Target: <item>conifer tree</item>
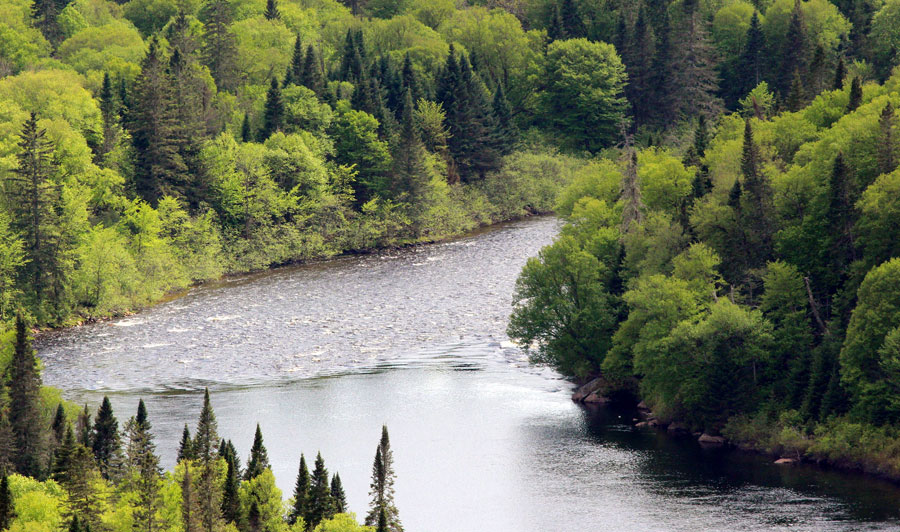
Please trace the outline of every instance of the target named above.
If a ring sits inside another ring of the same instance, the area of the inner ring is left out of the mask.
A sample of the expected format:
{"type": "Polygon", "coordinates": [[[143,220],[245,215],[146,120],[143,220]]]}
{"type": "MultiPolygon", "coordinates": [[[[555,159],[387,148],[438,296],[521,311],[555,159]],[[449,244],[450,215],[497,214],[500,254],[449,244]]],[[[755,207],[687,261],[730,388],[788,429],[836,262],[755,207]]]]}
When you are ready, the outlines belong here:
{"type": "Polygon", "coordinates": [[[334,509],[336,513],[347,513],[347,504],[346,497],[339,474],[336,472],[332,478],[330,491],[333,504],[334,504],[334,509]]]}
{"type": "Polygon", "coordinates": [[[667,124],[674,118],[675,104],[671,85],[673,84],[672,65],[671,34],[670,21],[667,10],[664,10],[662,20],[657,33],[658,38],[652,70],[652,116],[655,123],[660,124],[667,124]]]}
{"type": "Polygon", "coordinates": [[[843,90],[844,80],[846,76],[846,72],[845,65],[843,57],[839,57],[835,73],[834,81],[833,86],[833,90],[843,90]]]}
{"type": "Polygon", "coordinates": [[[638,163],[636,151],[632,149],[627,168],[622,181],[621,190],[621,197],[624,203],[624,207],[622,215],[622,233],[627,234],[631,232],[643,223],[643,215],[644,205],[642,201],[640,182],[638,174],[638,163]]]}
{"type": "Polygon", "coordinates": [[[279,20],[281,16],[278,9],[277,0],[267,0],[264,15],[267,20],[279,20]]]}
{"type": "Polygon", "coordinates": [[[63,40],[65,36],[59,24],[58,19],[60,8],[56,0],[33,0],[31,7],[31,11],[35,27],[39,29],[45,38],[55,47],[59,45],[63,40]]]}
{"type": "Polygon", "coordinates": [[[795,71],[793,79],[787,97],[785,104],[788,111],[795,112],[800,111],[805,104],[805,97],[802,80],[798,71],[795,71]]]}
{"type": "Polygon", "coordinates": [[[402,532],[403,529],[398,516],[398,512],[394,502],[394,489],[395,475],[393,467],[393,457],[387,427],[383,426],[381,439],[377,448],[373,469],[372,481],[370,487],[370,496],[373,500],[370,504],[370,509],[365,521],[367,526],[373,526],[377,524],[380,515],[384,513],[387,523],[387,530],[394,532],[402,532]]]}
{"type": "Polygon", "coordinates": [[[231,523],[239,524],[241,520],[240,495],[239,491],[241,480],[239,459],[233,446],[230,441],[220,447],[220,453],[222,453],[227,465],[226,477],[223,489],[222,508],[223,517],[226,524],[231,523]]]}
{"type": "Polygon", "coordinates": [[[180,462],[184,460],[194,460],[193,441],[188,427],[186,423],[183,431],[182,438],[180,442],[177,457],[177,461],[180,462]]]}
{"type": "Polygon", "coordinates": [[[585,29],[583,20],[580,15],[576,6],[574,0],[562,0],[559,10],[559,14],[562,27],[566,37],[570,39],[577,38],[585,37],[585,29]]]}
{"type": "Polygon", "coordinates": [[[0,478],[0,530],[8,530],[15,516],[14,500],[9,485],[8,474],[3,474],[2,478],[0,478]]]}
{"type": "Polygon", "coordinates": [[[813,97],[819,94],[823,88],[823,82],[825,75],[826,63],[825,50],[821,45],[817,45],[812,59],[810,63],[808,75],[805,84],[807,88],[806,93],[813,97]]]}
{"type": "Polygon", "coordinates": [[[404,92],[408,91],[411,95],[413,102],[416,103],[425,96],[420,82],[413,66],[410,54],[407,52],[404,57],[404,61],[401,76],[401,86],[404,92]]]}
{"type": "Polygon", "coordinates": [[[65,410],[60,402],[57,407],[51,427],[52,434],[54,439],[54,446],[59,445],[62,441],[65,435],[67,424],[68,426],[65,410]]]}
{"type": "Polygon", "coordinates": [[[635,125],[640,126],[646,124],[650,119],[652,108],[653,82],[654,75],[653,68],[653,63],[656,50],[653,30],[647,19],[645,8],[642,3],[632,32],[633,36],[629,46],[625,48],[626,66],[629,81],[626,90],[628,101],[632,103],[635,125]]]}
{"type": "Polygon", "coordinates": [[[187,169],[182,153],[182,138],[172,79],[162,57],[156,38],[150,40],[148,52],[141,64],[141,72],[135,82],[133,93],[133,104],[128,113],[128,125],[135,153],[135,171],[133,187],[138,196],[153,205],[166,194],[172,192],[172,186],[183,179],[187,169]]]}
{"type": "Polygon", "coordinates": [[[800,72],[805,71],[806,32],[800,0],[795,2],[788,29],[783,42],[778,59],[780,63],[777,70],[778,74],[778,90],[785,97],[789,94],[795,71],[800,72]]]}
{"type": "Polygon", "coordinates": [[[262,142],[266,140],[275,132],[280,130],[283,124],[284,109],[279,82],[277,78],[273,77],[267,94],[264,111],[264,122],[258,139],[262,142]]]}
{"type": "Polygon", "coordinates": [[[71,425],[67,424],[63,438],[60,442],[59,446],[55,449],[53,457],[53,462],[51,466],[51,477],[58,480],[63,476],[70,467],[71,457],[77,443],[71,425]]]}
{"type": "Polygon", "coordinates": [[[325,466],[321,453],[318,453],[315,463],[315,467],[312,474],[308,502],[308,509],[306,519],[306,524],[310,529],[314,529],[319,523],[332,517],[335,513],[334,506],[331,499],[331,495],[328,472],[325,466]]]}
{"type": "Polygon", "coordinates": [[[395,197],[407,196],[412,205],[420,207],[426,191],[428,176],[428,170],[425,159],[426,154],[414,120],[412,99],[408,91],[404,103],[401,121],[401,132],[399,142],[393,154],[393,164],[391,172],[392,186],[395,197]]]}
{"type": "Polygon", "coordinates": [[[830,258],[830,266],[829,270],[831,279],[829,283],[831,293],[835,292],[843,283],[847,276],[850,264],[857,258],[854,233],[854,228],[856,221],[855,199],[852,188],[851,179],[851,169],[846,165],[843,153],[839,153],[835,159],[829,182],[829,201],[825,217],[828,227],[828,249],[825,256],[830,258]]]}
{"type": "Polygon", "coordinates": [[[298,474],[296,479],[293,497],[294,501],[288,517],[288,522],[292,525],[300,518],[306,519],[309,512],[309,506],[310,478],[308,469],[305,461],[305,457],[301,454],[298,474]]]}
{"type": "Polygon", "coordinates": [[[513,151],[517,142],[519,132],[512,118],[512,113],[507,99],[502,84],[498,84],[493,98],[492,109],[496,131],[495,136],[497,140],[498,153],[503,156],[507,155],[513,151]]]}
{"type": "Polygon", "coordinates": [[[222,487],[218,479],[218,454],[219,438],[217,432],[217,424],[210,400],[209,390],[205,389],[204,402],[197,428],[193,446],[193,451],[198,464],[198,475],[196,487],[200,528],[204,532],[219,532],[223,526],[222,507],[222,487]]]}
{"type": "Polygon", "coordinates": [[[203,529],[200,523],[200,513],[198,496],[195,486],[192,469],[192,464],[185,462],[183,476],[180,484],[181,488],[182,502],[181,506],[182,516],[182,523],[184,532],[199,532],[203,529]]]}
{"type": "Polygon", "coordinates": [[[878,164],[878,170],[879,174],[887,174],[892,172],[898,167],[897,146],[897,140],[895,132],[895,126],[896,120],[894,108],[890,101],[889,101],[882,110],[879,121],[878,164]]]}
{"type": "Polygon", "coordinates": [[[320,57],[316,49],[312,45],[308,45],[302,69],[300,80],[300,84],[312,90],[318,97],[323,98],[325,91],[325,81],[322,69],[320,57]]]}
{"type": "Polygon", "coordinates": [[[120,464],[121,442],[118,430],[118,422],[115,417],[109,399],[105,396],[97,413],[92,432],[92,448],[101,472],[106,479],[112,478],[115,474],[115,470],[120,464]]]}
{"type": "Polygon", "coordinates": [[[740,86],[735,99],[744,97],[763,80],[765,51],[765,38],[761,26],[758,13],[755,11],[751,19],[747,32],[743,51],[738,60],[736,83],[740,86]]]}
{"type": "Polygon", "coordinates": [[[204,40],[202,50],[203,63],[209,68],[217,87],[221,90],[232,91],[236,89],[238,75],[236,63],[237,53],[236,39],[230,31],[233,15],[231,4],[226,0],[211,0],[205,4],[200,13],[200,19],[204,25],[204,40]]]}
{"type": "Polygon", "coordinates": [[[78,516],[87,525],[95,529],[99,528],[101,511],[99,493],[95,490],[101,475],[98,469],[92,452],[81,444],[75,444],[68,457],[66,468],[59,473],[56,477],[67,493],[67,506],[64,513],[67,517],[78,516]]]}
{"type": "Polygon", "coordinates": [[[90,411],[87,405],[85,405],[77,420],[77,436],[78,434],[77,442],[91,449],[92,445],[91,438],[92,418],[90,411]]]}
{"type": "Polygon", "coordinates": [[[55,148],[46,136],[46,130],[38,126],[36,114],[32,112],[24,124],[18,142],[17,166],[3,181],[4,192],[13,222],[10,226],[21,234],[26,246],[27,263],[23,266],[23,273],[30,282],[30,288],[36,303],[41,304],[46,291],[59,291],[60,275],[57,251],[61,245],[56,212],[59,205],[60,189],[52,180],[59,168],[54,155],[55,148]]]}
{"type": "Polygon", "coordinates": [[[252,141],[252,134],[251,127],[249,119],[249,113],[245,113],[242,123],[241,130],[241,141],[245,143],[252,141]]]}
{"type": "Polygon", "coordinates": [[[134,527],[135,531],[154,532],[159,528],[156,517],[161,505],[160,492],[161,472],[153,435],[151,431],[152,426],[148,418],[146,407],[141,398],[138,405],[136,416],[130,419],[126,426],[126,432],[128,439],[127,452],[128,466],[138,497],[133,516],[134,520],[134,527]]]}
{"type": "Polygon", "coordinates": [[[771,259],[773,251],[773,239],[774,235],[773,218],[773,203],[771,187],[761,169],[761,163],[759,149],[754,140],[750,119],[746,119],[745,124],[742,157],[741,162],[741,171],[743,178],[743,199],[741,224],[746,228],[745,234],[748,238],[746,251],[748,256],[750,268],[761,268],[771,259]]]}
{"type": "Polygon", "coordinates": [[[250,455],[244,477],[244,480],[250,480],[263,473],[265,469],[270,468],[269,460],[267,455],[267,451],[263,442],[263,438],[259,424],[257,424],[254,440],[251,448],[250,455]]]}
{"type": "Polygon", "coordinates": [[[388,521],[387,514],[386,510],[381,509],[378,515],[377,525],[374,532],[390,532],[390,529],[388,525],[388,521]]]}
{"type": "Polygon", "coordinates": [[[43,423],[40,408],[40,391],[42,383],[35,354],[25,322],[21,315],[17,315],[15,324],[16,332],[13,356],[9,364],[8,373],[10,408],[9,416],[15,445],[15,451],[12,458],[16,471],[20,474],[37,478],[41,478],[44,472],[45,436],[42,430],[43,423]]]}
{"type": "Polygon", "coordinates": [[[284,86],[300,83],[303,71],[305,58],[301,37],[298,33],[295,38],[291,62],[287,70],[284,81],[284,86]]]}
{"type": "Polygon", "coordinates": [[[560,11],[559,4],[553,2],[550,7],[551,13],[549,24],[547,29],[547,33],[550,40],[553,41],[566,38],[566,32],[564,28],[560,11]]]}
{"type": "Polygon", "coordinates": [[[364,45],[361,34],[357,36],[352,29],[348,29],[346,36],[341,59],[340,72],[340,80],[348,81],[357,85],[363,76],[365,59],[364,58],[365,52],[364,45]]]}
{"type": "Polygon", "coordinates": [[[108,72],[105,71],[99,99],[101,113],[103,124],[103,142],[100,156],[104,156],[112,150],[115,145],[117,138],[117,133],[115,128],[118,112],[111,80],[108,72]]]}
{"type": "Polygon", "coordinates": [[[848,113],[856,110],[862,104],[862,88],[860,76],[855,76],[852,81],[849,96],[849,100],[847,108],[848,113]]]}
{"type": "Polygon", "coordinates": [[[665,66],[671,70],[671,89],[674,100],[674,109],[677,116],[693,116],[699,112],[710,118],[714,117],[721,111],[722,105],[717,95],[719,87],[715,64],[715,54],[706,27],[706,23],[697,5],[697,0],[685,0],[682,5],[682,17],[673,41],[674,54],[671,58],[671,64],[665,66]]]}

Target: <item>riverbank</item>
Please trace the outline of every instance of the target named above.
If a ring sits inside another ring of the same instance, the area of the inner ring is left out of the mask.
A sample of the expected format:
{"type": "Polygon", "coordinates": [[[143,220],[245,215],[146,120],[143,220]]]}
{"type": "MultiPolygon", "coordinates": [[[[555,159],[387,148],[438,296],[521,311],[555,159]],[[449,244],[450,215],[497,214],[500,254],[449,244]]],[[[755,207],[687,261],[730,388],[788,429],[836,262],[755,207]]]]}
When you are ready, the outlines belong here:
{"type": "MultiPolygon", "coordinates": [[[[725,446],[739,451],[765,455],[778,465],[789,466],[800,463],[807,463],[875,477],[900,485],[900,431],[890,426],[878,427],[850,421],[844,418],[832,418],[823,423],[803,423],[797,411],[782,412],[776,420],[763,413],[752,416],[737,416],[729,419],[719,435],[695,431],[682,420],[658,416],[643,402],[629,401],[640,414],[640,419],[633,419],[635,428],[661,431],[678,438],[693,437],[703,447],[725,446]]],[[[623,400],[607,398],[604,393],[608,391],[608,384],[600,377],[576,387],[571,400],[586,405],[604,405],[623,400]]]]}

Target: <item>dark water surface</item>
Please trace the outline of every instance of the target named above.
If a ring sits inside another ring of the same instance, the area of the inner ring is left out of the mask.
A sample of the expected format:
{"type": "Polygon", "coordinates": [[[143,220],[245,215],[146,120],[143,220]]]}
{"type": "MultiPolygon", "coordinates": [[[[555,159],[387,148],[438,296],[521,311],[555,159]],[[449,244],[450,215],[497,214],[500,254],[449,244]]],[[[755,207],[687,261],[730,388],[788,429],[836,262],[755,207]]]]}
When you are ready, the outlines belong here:
{"type": "Polygon", "coordinates": [[[631,429],[632,412],[613,409],[584,410],[569,401],[570,386],[552,371],[531,367],[504,334],[515,279],[526,259],[552,240],[560,225],[551,217],[507,224],[449,243],[294,267],[214,283],[129,318],[45,335],[38,340],[47,383],[63,388],[68,398],[95,404],[108,393],[121,422],[132,413],[140,396],[146,400],[165,466],[171,467],[184,423],[195,424],[205,385],[210,387],[220,429],[246,456],[259,421],[280,487],[289,496],[301,451],[311,460],[320,449],[331,471],[340,471],[352,511],[365,514],[372,459],[383,422],[390,427],[397,469],[397,503],[408,532],[693,531],[823,531],[900,530],[900,488],[860,476],[808,468],[778,468],[762,457],[733,452],[703,451],[692,440],[675,440],[656,432],[631,429]]]}

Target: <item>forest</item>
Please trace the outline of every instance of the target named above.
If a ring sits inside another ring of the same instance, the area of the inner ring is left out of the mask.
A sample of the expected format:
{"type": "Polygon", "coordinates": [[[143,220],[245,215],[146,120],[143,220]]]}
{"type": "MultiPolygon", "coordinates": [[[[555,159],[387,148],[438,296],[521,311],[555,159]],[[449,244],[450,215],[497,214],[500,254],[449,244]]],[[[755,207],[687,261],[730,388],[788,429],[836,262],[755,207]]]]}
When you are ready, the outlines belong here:
{"type": "Polygon", "coordinates": [[[603,376],[605,394],[644,401],[661,421],[686,423],[688,430],[726,436],[734,444],[780,455],[825,462],[900,478],[900,225],[900,144],[897,109],[900,105],[897,28],[900,2],[787,0],[771,2],[677,2],[658,12],[651,1],[631,12],[621,11],[610,35],[625,64],[632,125],[614,150],[606,150],[590,163],[595,170],[575,176],[559,195],[556,212],[567,221],[560,237],[526,265],[519,280],[508,334],[530,350],[533,359],[580,379],[603,376]],[[663,81],[672,91],[655,94],[652,88],[663,81]]]}

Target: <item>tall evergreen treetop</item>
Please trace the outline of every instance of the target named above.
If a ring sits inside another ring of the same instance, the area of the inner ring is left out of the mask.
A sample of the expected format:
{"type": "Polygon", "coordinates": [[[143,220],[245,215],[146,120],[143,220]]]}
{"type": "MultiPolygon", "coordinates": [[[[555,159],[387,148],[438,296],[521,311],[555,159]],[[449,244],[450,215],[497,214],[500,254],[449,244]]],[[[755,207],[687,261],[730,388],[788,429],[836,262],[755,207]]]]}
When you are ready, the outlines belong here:
{"type": "Polygon", "coordinates": [[[307,526],[313,529],[321,522],[330,518],[335,514],[335,509],[332,502],[328,471],[325,466],[324,460],[318,452],[312,475],[308,503],[308,510],[306,520],[307,526]]]}
{"type": "Polygon", "coordinates": [[[288,517],[289,524],[293,525],[297,520],[301,518],[305,520],[309,510],[310,477],[305,458],[302,453],[301,455],[298,473],[295,484],[293,496],[294,502],[288,517]]]}
{"type": "Polygon", "coordinates": [[[114,415],[109,398],[105,396],[97,413],[92,432],[92,446],[93,452],[104,478],[110,479],[115,474],[115,470],[119,465],[121,449],[121,441],[118,429],[118,422],[114,415]]]}
{"type": "Polygon", "coordinates": [[[859,76],[855,76],[852,81],[851,84],[847,109],[848,113],[854,111],[861,105],[863,96],[861,79],[859,76]]]}
{"type": "Polygon", "coordinates": [[[376,526],[380,517],[383,512],[387,520],[387,530],[394,532],[402,532],[403,529],[398,516],[398,511],[394,502],[394,489],[395,475],[393,467],[393,457],[387,427],[383,425],[381,438],[377,448],[373,468],[372,481],[370,487],[370,495],[372,499],[366,521],[367,526],[376,526]]]}
{"type": "Polygon", "coordinates": [[[65,435],[66,427],[68,425],[65,410],[61,402],[57,407],[51,427],[55,442],[58,445],[63,439],[65,435]]]}
{"type": "Polygon", "coordinates": [[[191,460],[195,458],[193,447],[193,441],[187,424],[185,424],[177,455],[177,461],[180,462],[184,460],[191,460]]]}
{"type": "Polygon", "coordinates": [[[218,451],[219,441],[217,430],[217,423],[214,412],[211,405],[208,387],[204,393],[203,405],[199,419],[192,447],[194,458],[199,460],[204,463],[208,463],[215,460],[218,451]]]}
{"type": "Polygon", "coordinates": [[[267,20],[277,20],[281,17],[280,13],[278,9],[278,5],[277,0],[267,0],[264,15],[267,20]]]}
{"type": "Polygon", "coordinates": [[[264,141],[274,133],[282,128],[284,115],[284,103],[282,99],[281,91],[279,82],[277,78],[273,76],[266,98],[264,113],[264,121],[263,126],[260,132],[259,140],[264,141]]]}
{"type": "Polygon", "coordinates": [[[336,513],[347,513],[347,503],[346,496],[339,474],[335,473],[332,478],[331,485],[331,495],[334,507],[336,513]]]}
{"type": "Polygon", "coordinates": [[[40,391],[42,383],[35,354],[23,316],[17,315],[15,324],[16,332],[13,356],[8,368],[9,395],[10,403],[9,417],[14,439],[15,451],[13,455],[13,463],[17,472],[23,475],[41,478],[44,471],[45,436],[42,430],[43,424],[40,408],[40,391]]]}
{"type": "Polygon", "coordinates": [[[0,530],[8,530],[15,515],[15,511],[13,498],[9,483],[8,477],[5,473],[0,480],[0,530]]]}
{"type": "Polygon", "coordinates": [[[259,424],[257,424],[254,440],[251,448],[250,455],[244,477],[245,480],[250,480],[263,473],[266,469],[270,467],[267,451],[263,442],[263,438],[259,424]]]}

